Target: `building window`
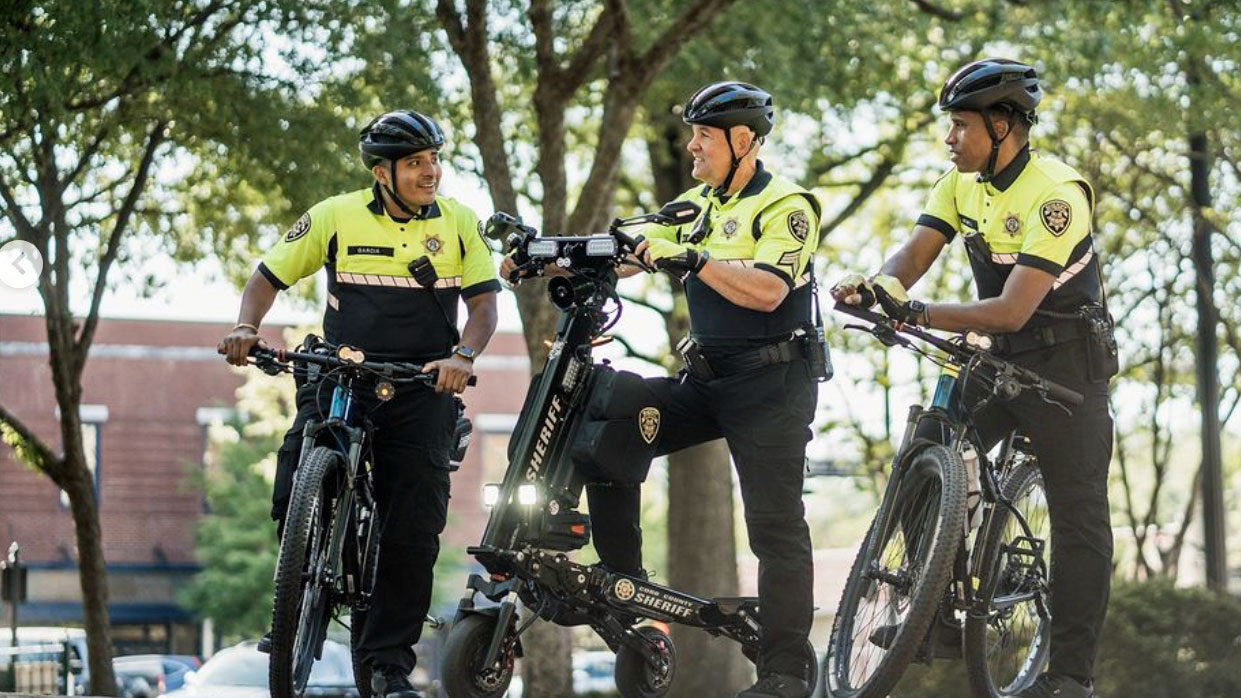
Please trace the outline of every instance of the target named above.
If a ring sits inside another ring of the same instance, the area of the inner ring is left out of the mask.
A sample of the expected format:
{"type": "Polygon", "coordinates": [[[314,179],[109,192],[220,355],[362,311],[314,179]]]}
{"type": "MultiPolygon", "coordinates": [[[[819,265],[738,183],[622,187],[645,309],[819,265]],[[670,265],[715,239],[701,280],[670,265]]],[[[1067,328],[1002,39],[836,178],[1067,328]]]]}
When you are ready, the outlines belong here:
{"type": "Polygon", "coordinates": [[[517,414],[483,413],[475,418],[476,438],[482,462],[482,481],[484,483],[502,483],[508,465],[507,448],[518,418],[517,414]]]}
{"type": "MultiPolygon", "coordinates": [[[[97,503],[100,487],[101,433],[103,424],[107,422],[109,415],[107,405],[89,405],[83,404],[79,409],[83,447],[87,468],[91,474],[97,503]]],[[[67,509],[70,505],[68,494],[62,490],[60,494],[60,506],[67,509]]]]}

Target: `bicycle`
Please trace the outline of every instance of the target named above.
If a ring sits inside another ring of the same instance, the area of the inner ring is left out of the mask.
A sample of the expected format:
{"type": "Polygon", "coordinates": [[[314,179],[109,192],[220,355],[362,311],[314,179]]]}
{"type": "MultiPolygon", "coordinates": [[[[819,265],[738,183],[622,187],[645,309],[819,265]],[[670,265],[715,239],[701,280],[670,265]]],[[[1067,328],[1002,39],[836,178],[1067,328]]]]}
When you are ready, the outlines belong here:
{"type": "MultiPolygon", "coordinates": [[[[355,393],[369,380],[380,403],[395,397],[397,384],[421,383],[434,386],[436,374],[410,362],[368,362],[363,351],[347,345],[334,346],[312,335],[295,351],[273,350],[257,347],[251,351],[252,364],[272,376],[288,372],[318,386],[317,391],[332,385],[329,413],[304,424],[301,457],[295,475],[276,564],[269,679],[272,698],[299,698],[304,694],[313,664],[320,656],[330,621],[341,623],[340,612],[348,607],[355,682],[362,697],[370,696],[370,668],[360,661],[356,650],[361,630],[358,616],[368,610],[379,558],[380,535],[370,459],[372,428],[367,414],[360,410],[355,393]]],[[[459,465],[469,438],[469,421],[460,417],[451,462],[459,465]]],[[[432,627],[440,627],[438,619],[427,617],[432,627]]],[[[463,407],[458,397],[458,415],[463,407]]]]}
{"type": "Polygon", "coordinates": [[[973,331],[948,340],[868,310],[838,302],[835,309],[869,324],[848,324],[845,328],[867,332],[889,347],[903,347],[929,359],[943,368],[929,409],[913,404],[883,497],[847,578],[822,666],[828,694],[834,698],[878,698],[888,695],[912,661],[931,662],[941,632],[954,632],[957,612],[965,612],[962,648],[974,694],[982,698],[997,698],[1018,692],[1033,683],[1047,661],[1050,618],[1047,546],[1050,537],[1040,471],[1025,439],[1015,432],[1005,439],[994,461],[981,449],[973,415],[994,400],[1010,400],[1028,391],[1063,409],[1083,403],[1082,395],[992,354],[995,338],[973,331]],[[943,440],[922,437],[933,425],[943,440]],[[951,612],[951,623],[937,623],[937,615],[951,612]],[[978,462],[971,473],[963,456],[978,462]],[[970,405],[962,396],[970,387],[970,405]]]}

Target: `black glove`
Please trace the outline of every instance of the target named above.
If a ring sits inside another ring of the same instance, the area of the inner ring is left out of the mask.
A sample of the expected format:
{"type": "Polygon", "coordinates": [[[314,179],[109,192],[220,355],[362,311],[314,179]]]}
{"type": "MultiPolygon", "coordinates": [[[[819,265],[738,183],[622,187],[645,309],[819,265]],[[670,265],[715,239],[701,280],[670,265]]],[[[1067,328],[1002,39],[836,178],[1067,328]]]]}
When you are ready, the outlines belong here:
{"type": "Polygon", "coordinates": [[[874,284],[872,289],[876,298],[886,315],[901,323],[916,326],[929,326],[929,316],[928,309],[925,303],[903,297],[898,298],[882,285],[874,284]]]}
{"type": "Polygon", "coordinates": [[[698,273],[705,265],[709,258],[709,254],[705,251],[699,252],[690,248],[662,239],[656,238],[650,240],[647,254],[653,261],[655,268],[662,271],[666,271],[684,282],[689,275],[698,273]]]}

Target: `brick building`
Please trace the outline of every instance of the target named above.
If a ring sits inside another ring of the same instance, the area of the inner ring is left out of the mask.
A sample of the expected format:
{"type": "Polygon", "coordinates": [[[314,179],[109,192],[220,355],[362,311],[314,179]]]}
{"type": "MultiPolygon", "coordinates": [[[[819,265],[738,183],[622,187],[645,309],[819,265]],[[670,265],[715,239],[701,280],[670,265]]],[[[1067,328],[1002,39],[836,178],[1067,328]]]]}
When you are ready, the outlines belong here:
{"type": "MultiPolygon", "coordinates": [[[[84,375],[82,415],[89,459],[93,459],[109,578],[110,606],[115,641],[120,651],[200,652],[202,648],[201,622],[177,601],[177,592],[198,571],[193,548],[194,528],[203,511],[202,495],[185,486],[189,473],[203,464],[207,426],[233,406],[235,390],[244,380],[215,354],[215,344],[227,327],[208,322],[102,319],[84,375]]],[[[29,600],[19,609],[22,625],[81,625],[81,612],[72,517],[54,483],[15,461],[12,450],[0,445],[0,547],[17,540],[30,569],[29,600]]],[[[498,333],[476,367],[480,384],[465,394],[477,437],[461,470],[454,477],[449,527],[443,545],[461,548],[477,541],[487,517],[480,500],[481,483],[500,480],[504,466],[504,449],[524,396],[530,369],[520,334],[498,333]]],[[[44,318],[0,314],[0,401],[50,444],[59,443],[57,412],[48,362],[44,318]]]]}

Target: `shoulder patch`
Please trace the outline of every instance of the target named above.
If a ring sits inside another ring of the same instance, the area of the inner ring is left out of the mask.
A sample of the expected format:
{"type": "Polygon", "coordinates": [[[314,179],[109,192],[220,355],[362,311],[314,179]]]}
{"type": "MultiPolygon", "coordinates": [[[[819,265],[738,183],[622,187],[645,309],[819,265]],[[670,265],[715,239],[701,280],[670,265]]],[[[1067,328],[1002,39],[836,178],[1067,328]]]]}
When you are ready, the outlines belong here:
{"type": "Polygon", "coordinates": [[[789,214],[787,220],[789,230],[793,237],[800,242],[805,242],[808,236],[810,229],[810,225],[808,217],[805,211],[801,209],[797,209],[789,214]]]}
{"type": "Polygon", "coordinates": [[[312,221],[309,212],[303,214],[289,230],[286,234],[284,240],[287,242],[293,242],[304,236],[310,230],[312,221]]]}
{"type": "Polygon", "coordinates": [[[1072,210],[1068,202],[1062,199],[1054,199],[1043,204],[1040,209],[1040,217],[1043,224],[1053,235],[1059,237],[1068,229],[1072,218],[1072,210]]]}

